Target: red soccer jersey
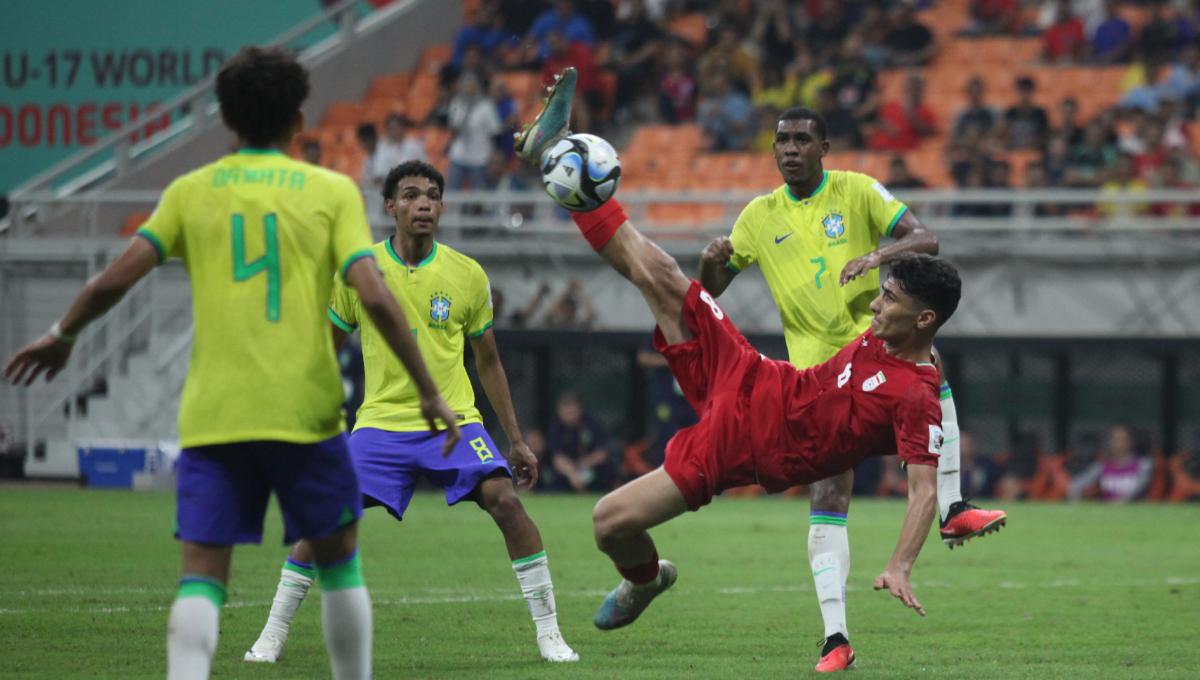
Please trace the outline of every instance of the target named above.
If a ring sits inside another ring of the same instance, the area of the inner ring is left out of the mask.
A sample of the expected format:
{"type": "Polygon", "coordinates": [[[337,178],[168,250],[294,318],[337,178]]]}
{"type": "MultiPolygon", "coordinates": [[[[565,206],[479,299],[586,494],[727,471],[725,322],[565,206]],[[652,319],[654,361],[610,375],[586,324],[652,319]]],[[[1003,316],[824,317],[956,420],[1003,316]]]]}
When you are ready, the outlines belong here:
{"type": "Polygon", "coordinates": [[[942,442],[938,371],[933,364],[916,364],[886,354],[883,342],[867,331],[828,361],[801,372],[786,362],[763,361],[751,401],[756,412],[763,406],[764,423],[779,416],[770,413],[772,404],[783,409],[784,428],[754,428],[755,416],[746,419],[754,449],[765,452],[773,451],[783,455],[757,456],[758,480],[769,489],[822,479],[847,470],[868,457],[897,455],[904,464],[936,465],[942,442]]]}

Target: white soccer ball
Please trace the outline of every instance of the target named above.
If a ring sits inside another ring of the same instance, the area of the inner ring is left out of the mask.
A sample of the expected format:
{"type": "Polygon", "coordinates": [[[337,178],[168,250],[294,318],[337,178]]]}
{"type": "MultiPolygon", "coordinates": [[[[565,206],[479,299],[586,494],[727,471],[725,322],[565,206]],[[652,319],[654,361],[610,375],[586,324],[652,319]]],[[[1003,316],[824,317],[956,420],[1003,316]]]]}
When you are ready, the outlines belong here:
{"type": "Polygon", "coordinates": [[[567,210],[583,212],[594,210],[615,194],[621,173],[620,161],[614,148],[605,139],[589,134],[572,134],[558,142],[543,154],[541,168],[544,188],[556,203],[567,210]]]}

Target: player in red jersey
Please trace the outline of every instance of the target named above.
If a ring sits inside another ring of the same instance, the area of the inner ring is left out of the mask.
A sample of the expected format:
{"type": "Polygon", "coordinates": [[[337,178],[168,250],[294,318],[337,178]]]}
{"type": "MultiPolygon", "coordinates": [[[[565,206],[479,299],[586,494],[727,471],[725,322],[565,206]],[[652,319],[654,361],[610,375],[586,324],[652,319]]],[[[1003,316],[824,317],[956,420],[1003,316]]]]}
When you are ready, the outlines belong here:
{"type": "Polygon", "coordinates": [[[664,466],[603,497],[593,512],[597,546],[610,557],[625,580],[607,596],[595,615],[595,625],[606,630],[632,624],[653,598],[675,583],[676,568],[659,557],[648,529],[705,504],[724,489],[757,482],[773,492],[838,474],[871,455],[898,454],[908,471],[909,501],[897,546],[886,568],[875,581],[876,590],[885,588],[919,614],[925,614],[908,579],[936,512],[936,463],[941,441],[938,367],[933,364],[932,344],[936,331],[957,308],[961,286],[957,271],[945,261],[922,254],[898,258],[872,307],[871,327],[827,362],[806,370],[764,357],[753,348],[705,289],[684,275],[674,260],[628,222],[620,203],[612,199],[594,212],[573,214],[584,237],[609,265],[639,288],[656,319],[655,346],[665,356],[686,397],[701,417],[698,423],[677,433],[668,444],[664,466]]]}

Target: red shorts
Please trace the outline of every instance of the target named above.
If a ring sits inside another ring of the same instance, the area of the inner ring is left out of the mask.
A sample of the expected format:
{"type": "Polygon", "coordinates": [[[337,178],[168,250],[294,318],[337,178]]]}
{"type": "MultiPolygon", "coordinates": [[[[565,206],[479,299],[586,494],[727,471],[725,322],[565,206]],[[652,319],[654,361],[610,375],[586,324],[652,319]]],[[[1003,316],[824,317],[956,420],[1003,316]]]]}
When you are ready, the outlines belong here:
{"type": "Polygon", "coordinates": [[[742,435],[758,426],[779,427],[782,423],[758,423],[750,408],[751,393],[755,388],[755,378],[764,360],[699,283],[693,280],[683,300],[683,319],[694,338],[669,346],[658,328],[654,332],[654,346],[666,359],[683,393],[699,415],[699,422],[676,433],[666,445],[664,468],[684,497],[689,509],[695,510],[711,501],[712,497],[724,489],[756,482],[754,451],[749,436],[742,435]]]}

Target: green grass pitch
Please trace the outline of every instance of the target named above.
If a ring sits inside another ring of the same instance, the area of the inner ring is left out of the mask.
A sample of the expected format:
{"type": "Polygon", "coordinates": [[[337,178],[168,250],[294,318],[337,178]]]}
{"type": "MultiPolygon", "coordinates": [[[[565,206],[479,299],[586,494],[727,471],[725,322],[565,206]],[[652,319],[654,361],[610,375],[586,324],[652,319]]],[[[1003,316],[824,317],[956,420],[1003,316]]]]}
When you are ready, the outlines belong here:
{"type": "MultiPolygon", "coordinates": [[[[525,499],[549,550],[562,630],[583,660],[569,667],[545,665],[537,656],[532,627],[498,534],[489,517],[469,504],[447,509],[437,494],[419,494],[401,525],[379,510],[368,511],[361,533],[365,575],[375,604],[375,678],[766,678],[808,676],[816,660],[822,629],[806,561],[807,503],[788,499],[724,500],[654,531],[661,553],[679,565],[679,582],[628,629],[603,634],[591,626],[592,611],[618,577],[590,539],[590,511],[595,498],[534,495],[525,499]]],[[[1188,506],[1011,505],[1009,528],[950,552],[931,536],[913,578],[928,615],[924,620],[869,586],[891,553],[903,510],[902,502],[855,500],[849,522],[854,565],[849,584],[849,625],[859,660],[857,678],[1194,678],[1200,676],[1200,508],[1188,506]]],[[[177,546],[170,538],[173,498],[167,494],[6,487],[0,494],[0,678],[162,678],[165,670],[164,632],[177,574],[177,546]]],[[[271,511],[264,545],[238,548],[214,666],[214,679],[328,678],[316,594],[301,608],[284,658],[276,666],[251,666],[240,660],[264,621],[284,554],[277,512],[271,511]]]]}

